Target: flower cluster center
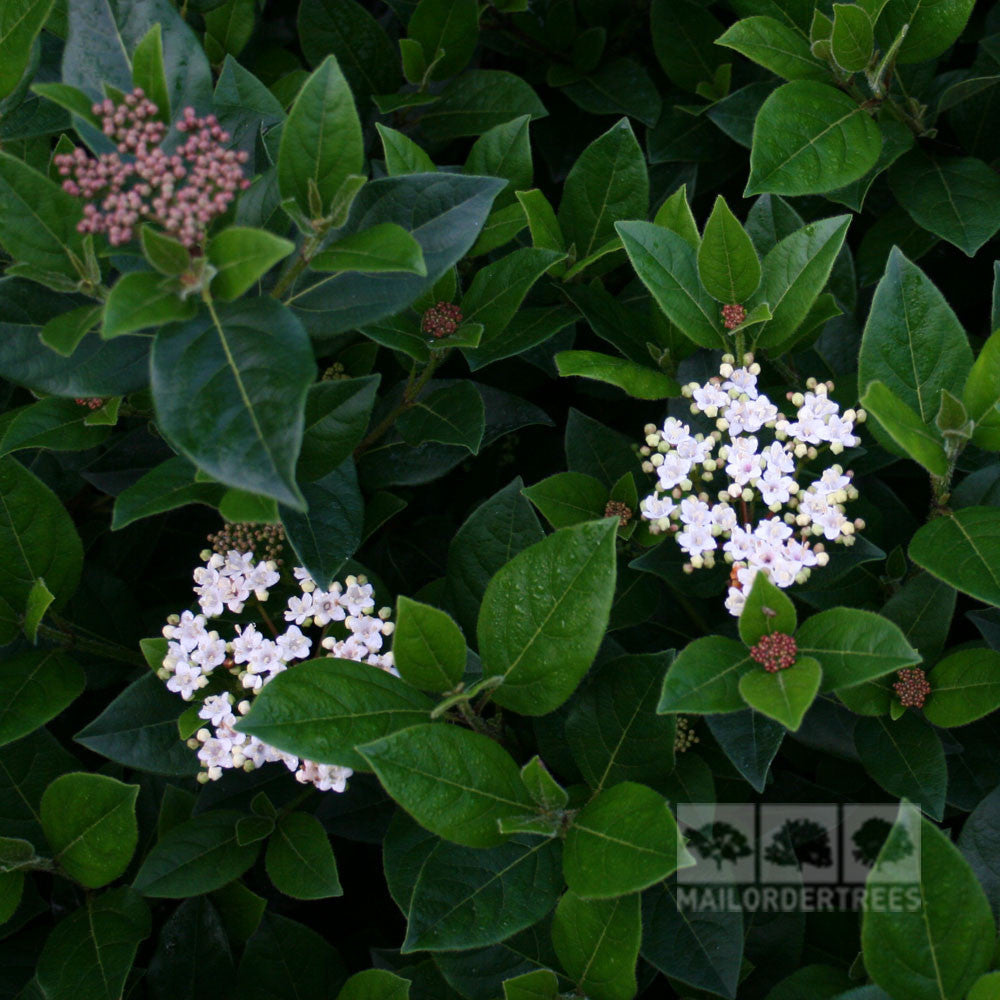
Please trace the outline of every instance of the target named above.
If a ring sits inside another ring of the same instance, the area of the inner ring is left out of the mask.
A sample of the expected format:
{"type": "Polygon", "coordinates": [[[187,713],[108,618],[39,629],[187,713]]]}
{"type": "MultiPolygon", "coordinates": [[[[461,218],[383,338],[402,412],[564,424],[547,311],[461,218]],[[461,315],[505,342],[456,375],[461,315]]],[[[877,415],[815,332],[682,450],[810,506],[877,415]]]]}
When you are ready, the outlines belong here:
{"type": "Polygon", "coordinates": [[[753,659],[762,664],[767,672],[774,673],[793,666],[796,660],[797,652],[797,643],[793,636],[786,633],[775,632],[763,636],[750,650],[750,654],[753,659]]]}

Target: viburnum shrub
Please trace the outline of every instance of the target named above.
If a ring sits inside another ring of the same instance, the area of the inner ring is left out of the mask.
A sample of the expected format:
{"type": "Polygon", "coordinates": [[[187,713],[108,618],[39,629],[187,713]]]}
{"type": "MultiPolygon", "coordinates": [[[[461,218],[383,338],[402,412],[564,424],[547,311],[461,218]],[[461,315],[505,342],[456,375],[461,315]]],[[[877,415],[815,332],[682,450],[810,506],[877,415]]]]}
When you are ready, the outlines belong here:
{"type": "Polygon", "coordinates": [[[999,995],[1000,807],[1000,176],[1000,11],[988,2],[696,0],[68,0],[7,0],[0,20],[0,995],[21,1000],[406,1000],[695,999],[982,1000],[999,995]]]}

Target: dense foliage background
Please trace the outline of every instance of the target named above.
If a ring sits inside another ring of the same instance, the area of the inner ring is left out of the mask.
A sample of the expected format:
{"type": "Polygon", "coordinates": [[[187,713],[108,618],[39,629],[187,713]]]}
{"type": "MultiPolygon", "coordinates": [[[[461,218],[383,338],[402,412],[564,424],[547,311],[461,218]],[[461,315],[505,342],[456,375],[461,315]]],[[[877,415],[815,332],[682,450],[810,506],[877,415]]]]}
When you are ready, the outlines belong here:
{"type": "Polygon", "coordinates": [[[993,712],[1000,706],[1000,341],[994,234],[1000,229],[1000,8],[972,0],[718,0],[385,0],[184,0],[9,0],[0,7],[0,765],[0,996],[39,1000],[133,997],[402,998],[706,997],[984,1000],[1000,996],[995,919],[1000,903],[1000,756],[993,712]],[[690,414],[680,386],[717,373],[721,354],[753,348],[773,400],[831,378],[841,407],[866,407],[860,445],[840,457],[860,495],[847,507],[866,527],[803,585],[762,597],[739,623],[726,610],[727,567],[687,572],[673,538],[651,534],[637,507],[654,483],[637,454],[649,424],[690,414]],[[398,677],[336,659],[291,668],[257,700],[246,726],[284,751],[355,770],[345,792],[314,790],[277,763],[199,783],[195,713],[162,683],[166,616],[194,607],[190,578],[210,535],[242,522],[283,525],[281,601],[294,592],[289,569],[303,564],[322,585],[361,572],[391,613],[398,677]],[[919,804],[922,857],[918,911],[681,915],[673,901],[680,852],[669,802],[886,802],[919,804]],[[236,149],[245,179],[183,230],[165,228],[169,208],[81,231],[85,199],[62,184],[115,147],[100,119],[137,86],[155,103],[165,158],[179,153],[184,108],[220,122],[202,150],[236,149]],[[759,601],[769,599],[815,664],[815,685],[754,691],[736,681],[756,667],[746,650],[766,629],[759,601]],[[931,689],[921,709],[900,704],[895,671],[920,666],[931,689]],[[722,306],[746,306],[745,325],[724,324],[722,306]]]}

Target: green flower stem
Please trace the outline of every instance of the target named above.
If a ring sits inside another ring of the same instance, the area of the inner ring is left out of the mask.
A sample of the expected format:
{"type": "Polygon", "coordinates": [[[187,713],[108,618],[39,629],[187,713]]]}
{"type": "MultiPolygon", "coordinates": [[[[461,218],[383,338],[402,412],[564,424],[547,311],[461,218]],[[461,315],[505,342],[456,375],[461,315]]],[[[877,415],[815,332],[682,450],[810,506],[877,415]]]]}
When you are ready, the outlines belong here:
{"type": "Polygon", "coordinates": [[[432,352],[431,358],[418,377],[415,377],[416,366],[412,369],[403,393],[403,398],[368,434],[353,452],[356,459],[367,450],[392,428],[399,416],[415,405],[420,393],[436,369],[447,356],[448,350],[432,352]]]}

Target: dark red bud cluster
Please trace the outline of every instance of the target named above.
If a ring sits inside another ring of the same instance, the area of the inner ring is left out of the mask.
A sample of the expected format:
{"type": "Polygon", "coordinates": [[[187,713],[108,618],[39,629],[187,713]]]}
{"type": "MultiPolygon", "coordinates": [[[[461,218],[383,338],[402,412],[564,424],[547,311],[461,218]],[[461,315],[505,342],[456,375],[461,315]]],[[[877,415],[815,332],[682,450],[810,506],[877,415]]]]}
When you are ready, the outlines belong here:
{"type": "Polygon", "coordinates": [[[104,404],[104,399],[96,397],[92,397],[90,398],[76,398],[74,401],[77,405],[92,410],[100,409],[104,404]]]}
{"type": "Polygon", "coordinates": [[[441,301],[427,309],[423,316],[421,327],[424,333],[439,338],[453,334],[458,328],[464,318],[461,309],[455,304],[441,301]]]}
{"type": "Polygon", "coordinates": [[[613,500],[609,500],[606,505],[604,513],[604,517],[617,517],[621,527],[625,527],[631,520],[633,513],[632,509],[628,504],[621,501],[613,500]]]}
{"type": "Polygon", "coordinates": [[[766,671],[773,673],[793,666],[796,660],[797,652],[797,644],[793,636],[778,631],[761,637],[757,644],[751,648],[750,653],[752,658],[763,665],[766,671]]]}
{"type": "Polygon", "coordinates": [[[739,304],[729,304],[722,307],[722,316],[725,329],[732,330],[736,328],[746,320],[746,310],[744,306],[739,304]]]}
{"type": "Polygon", "coordinates": [[[897,681],[892,685],[903,707],[922,708],[932,689],[930,684],[927,680],[924,670],[918,667],[897,670],[897,681]]]}

